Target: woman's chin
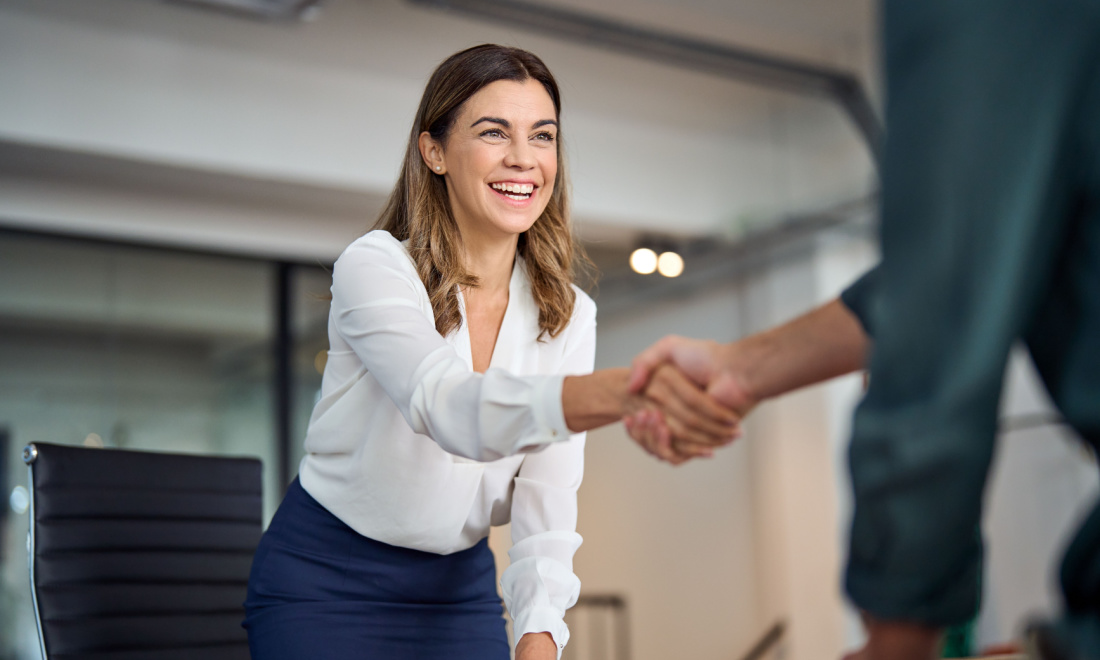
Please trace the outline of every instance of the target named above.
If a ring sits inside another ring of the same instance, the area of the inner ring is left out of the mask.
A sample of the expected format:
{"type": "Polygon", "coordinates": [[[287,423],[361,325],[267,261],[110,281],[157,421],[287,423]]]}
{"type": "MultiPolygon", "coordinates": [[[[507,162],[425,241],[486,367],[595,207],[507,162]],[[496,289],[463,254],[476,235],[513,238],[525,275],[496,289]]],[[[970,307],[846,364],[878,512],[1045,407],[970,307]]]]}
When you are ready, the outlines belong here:
{"type": "Polygon", "coordinates": [[[513,215],[488,219],[486,222],[499,232],[509,235],[519,235],[529,230],[535,223],[541,213],[537,215],[526,213],[521,216],[513,215]]]}

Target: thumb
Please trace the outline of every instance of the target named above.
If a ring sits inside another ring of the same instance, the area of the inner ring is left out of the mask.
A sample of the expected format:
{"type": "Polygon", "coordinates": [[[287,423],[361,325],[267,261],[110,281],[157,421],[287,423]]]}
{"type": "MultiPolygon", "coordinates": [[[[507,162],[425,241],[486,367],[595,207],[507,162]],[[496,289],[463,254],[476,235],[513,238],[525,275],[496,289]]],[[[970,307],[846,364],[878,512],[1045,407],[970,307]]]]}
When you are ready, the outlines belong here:
{"type": "Polygon", "coordinates": [[[632,362],[632,367],[628,384],[628,390],[635,394],[640,393],[646,386],[654,369],[669,359],[675,340],[671,335],[660,340],[636,356],[632,362]]]}
{"type": "Polygon", "coordinates": [[[757,401],[745,387],[734,375],[724,372],[720,372],[706,389],[707,393],[717,402],[743,416],[747,414],[756,405],[757,401]]]}

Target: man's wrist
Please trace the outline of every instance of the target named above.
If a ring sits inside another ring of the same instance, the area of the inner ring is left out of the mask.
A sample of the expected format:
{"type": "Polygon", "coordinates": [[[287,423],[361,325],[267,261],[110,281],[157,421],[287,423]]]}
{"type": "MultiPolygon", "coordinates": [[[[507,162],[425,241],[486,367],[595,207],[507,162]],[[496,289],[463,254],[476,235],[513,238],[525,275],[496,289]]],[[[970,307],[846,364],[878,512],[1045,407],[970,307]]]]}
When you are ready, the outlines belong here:
{"type": "Polygon", "coordinates": [[[735,386],[744,405],[751,407],[764,400],[766,396],[760,376],[766,372],[766,362],[773,349],[767,335],[754,335],[741,340],[720,345],[717,356],[719,368],[735,386]]]}

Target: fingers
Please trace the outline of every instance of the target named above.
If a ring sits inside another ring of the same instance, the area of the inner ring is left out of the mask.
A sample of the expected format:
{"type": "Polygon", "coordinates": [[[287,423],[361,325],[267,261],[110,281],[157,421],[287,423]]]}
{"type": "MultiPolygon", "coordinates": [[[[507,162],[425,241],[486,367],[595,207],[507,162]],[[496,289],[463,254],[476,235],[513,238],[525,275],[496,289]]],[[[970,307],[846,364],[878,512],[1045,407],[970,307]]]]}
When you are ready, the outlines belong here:
{"type": "Polygon", "coordinates": [[[732,439],[740,420],[736,413],[720,405],[683,376],[678,370],[668,365],[661,365],[654,373],[645,391],[645,396],[657,404],[665,414],[667,423],[674,437],[678,439],[711,446],[725,444],[732,439]]]}
{"type": "Polygon", "coordinates": [[[712,455],[714,449],[728,445],[737,439],[740,435],[740,431],[736,428],[728,431],[723,436],[714,436],[691,429],[683,425],[679,420],[672,416],[666,416],[666,422],[673,446],[676,451],[693,455],[712,455]]]}
{"type": "Polygon", "coordinates": [[[739,428],[729,439],[719,444],[693,442],[689,440],[675,437],[675,431],[670,430],[673,436],[672,441],[672,448],[678,455],[686,457],[705,457],[710,458],[714,456],[715,450],[733,443],[740,438],[742,434],[739,428]]]}
{"type": "Polygon", "coordinates": [[[689,459],[691,455],[682,455],[673,448],[670,434],[662,416],[659,411],[647,408],[638,411],[622,419],[629,435],[649,454],[663,461],[678,465],[689,459]]]}
{"type": "Polygon", "coordinates": [[[657,452],[657,443],[649,420],[650,414],[650,410],[643,410],[634,413],[623,418],[624,427],[632,439],[647,453],[652,456],[660,458],[657,452]]]}
{"type": "Polygon", "coordinates": [[[636,356],[632,362],[632,368],[628,385],[630,393],[638,393],[642,391],[648,382],[651,374],[659,365],[670,360],[673,349],[676,343],[682,338],[670,335],[663,338],[636,356]]]}
{"type": "MultiPolygon", "coordinates": [[[[623,418],[624,426],[629,434],[646,452],[660,460],[677,465],[694,458],[711,458],[714,454],[715,445],[708,443],[695,443],[675,437],[660,411],[652,409],[643,409],[623,418]]],[[[741,435],[739,430],[734,437],[741,435]]],[[[727,442],[733,442],[732,438],[727,442]]]]}
{"type": "Polygon", "coordinates": [[[715,447],[710,445],[681,440],[672,441],[672,450],[676,455],[686,459],[695,458],[713,458],[715,447]]]}

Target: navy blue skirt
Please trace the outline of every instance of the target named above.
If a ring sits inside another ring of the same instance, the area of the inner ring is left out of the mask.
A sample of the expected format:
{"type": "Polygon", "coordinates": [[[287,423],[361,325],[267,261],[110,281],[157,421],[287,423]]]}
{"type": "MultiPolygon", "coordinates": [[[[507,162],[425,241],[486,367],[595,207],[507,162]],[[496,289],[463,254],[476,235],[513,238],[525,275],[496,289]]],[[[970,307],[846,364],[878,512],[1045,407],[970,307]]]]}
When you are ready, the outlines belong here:
{"type": "Polygon", "coordinates": [[[304,491],[296,478],[261,540],[254,559],[249,580],[245,622],[253,660],[350,660],[354,659],[469,660],[508,660],[509,652],[501,601],[497,593],[494,559],[485,539],[469,549],[446,556],[388,545],[363,536],[343,523],[304,491]]]}

